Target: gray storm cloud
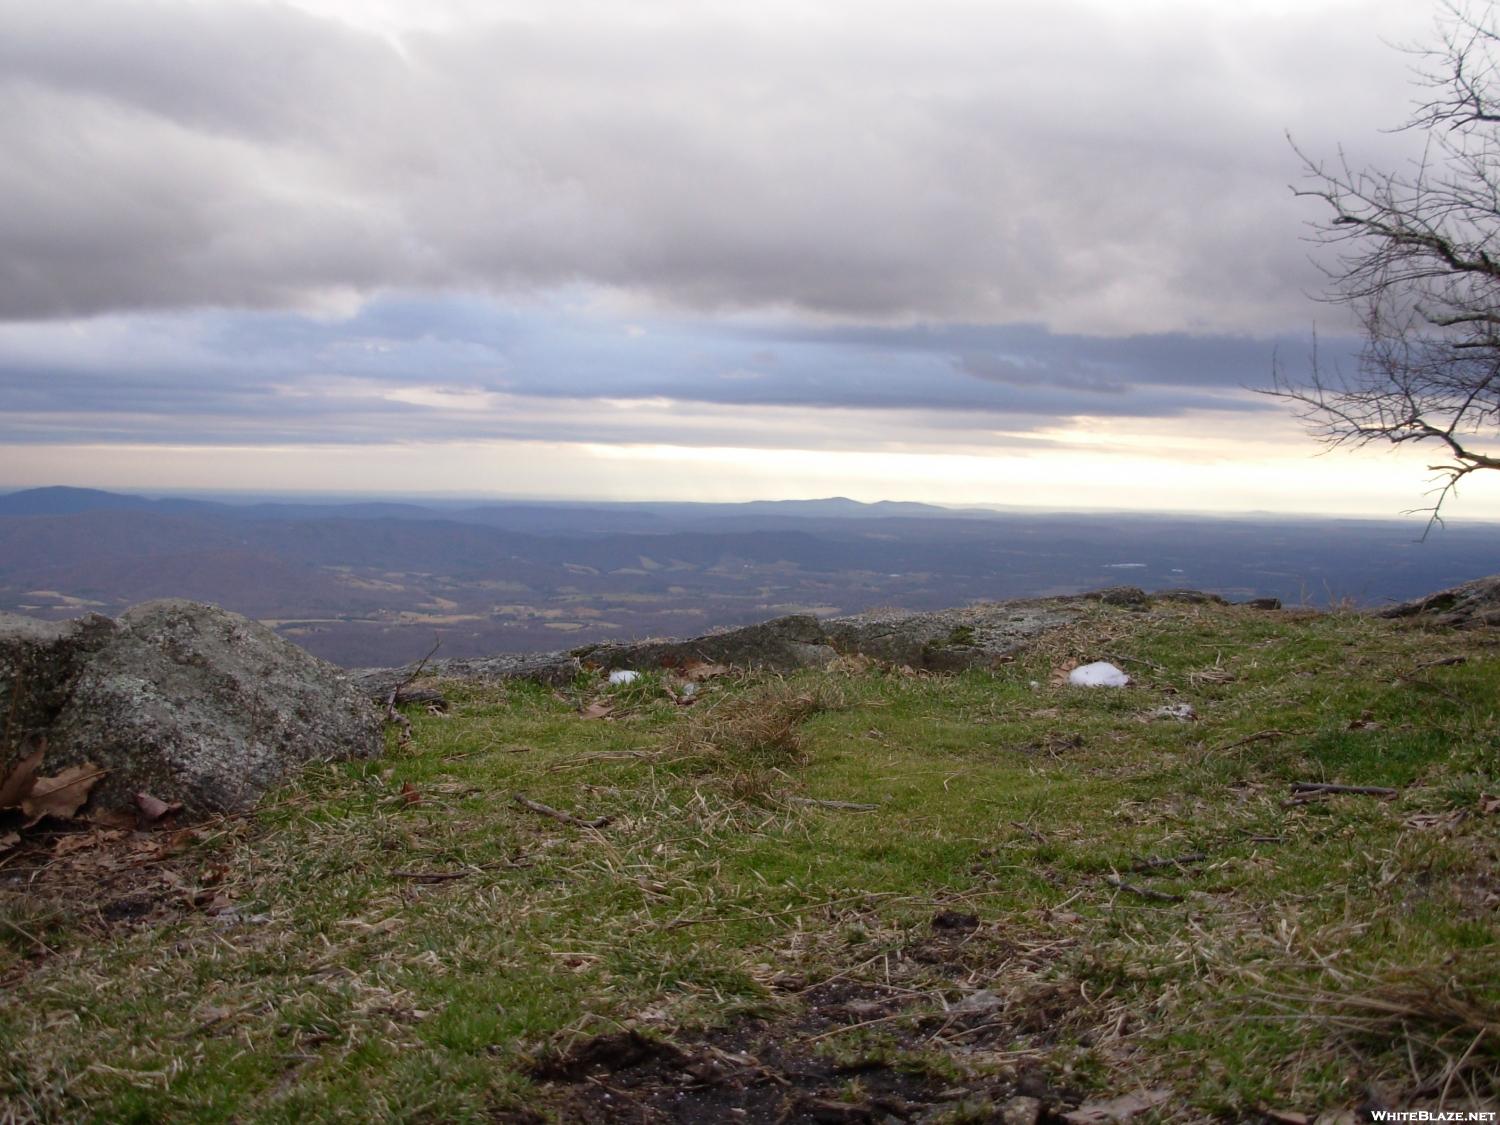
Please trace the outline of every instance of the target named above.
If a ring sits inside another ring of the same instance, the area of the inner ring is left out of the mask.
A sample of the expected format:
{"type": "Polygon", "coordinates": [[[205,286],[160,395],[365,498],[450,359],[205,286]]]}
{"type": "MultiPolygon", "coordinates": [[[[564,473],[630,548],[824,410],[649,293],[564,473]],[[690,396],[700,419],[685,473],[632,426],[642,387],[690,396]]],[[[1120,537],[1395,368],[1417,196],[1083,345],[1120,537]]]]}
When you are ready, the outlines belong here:
{"type": "Polygon", "coordinates": [[[840,321],[1034,322],[1078,333],[1265,331],[1308,320],[1302,290],[1315,282],[1296,237],[1305,214],[1284,189],[1297,172],[1283,129],[1311,140],[1368,135],[1405,114],[1404,62],[1380,40],[1422,30],[1405,5],[1360,4],[1278,10],[1195,4],[806,5],[768,19],[752,5],[476,7],[483,17],[391,37],[292,7],[225,0],[0,0],[0,319],[25,320],[180,307],[339,308],[389,289],[472,289],[521,294],[581,284],[603,288],[618,304],[714,311],[759,308],[840,321]]]}

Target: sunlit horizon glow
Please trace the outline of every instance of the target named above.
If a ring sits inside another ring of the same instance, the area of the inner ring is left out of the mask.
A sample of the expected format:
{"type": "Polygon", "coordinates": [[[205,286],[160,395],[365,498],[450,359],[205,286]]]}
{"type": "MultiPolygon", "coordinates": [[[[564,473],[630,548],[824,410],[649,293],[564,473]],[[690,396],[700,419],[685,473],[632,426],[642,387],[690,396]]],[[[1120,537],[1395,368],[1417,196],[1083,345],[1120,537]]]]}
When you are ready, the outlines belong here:
{"type": "MultiPolygon", "coordinates": [[[[1414,97],[1402,44],[1430,39],[1433,12],[1403,0],[1267,0],[1231,6],[1180,0],[896,3],[519,0],[72,0],[66,5],[0,4],[0,361],[0,489],[57,484],[132,490],[714,501],[828,497],[1063,510],[1253,511],[1391,517],[1425,505],[1436,449],[1320,451],[1263,389],[1274,364],[1306,365],[1315,325],[1328,364],[1354,363],[1359,343],[1343,310],[1313,300],[1322,279],[1302,237],[1316,212],[1286,189],[1300,173],[1287,133],[1308,151],[1387,165],[1416,153],[1421,138],[1396,131],[1414,97]]],[[[1471,478],[1451,510],[1466,519],[1500,519],[1497,486],[1471,478]]]]}
{"type": "MultiPolygon", "coordinates": [[[[1127,434],[1086,446],[1012,454],[778,449],[552,442],[416,442],[370,445],[36,445],[27,447],[27,463],[4,484],[11,488],[63,485],[155,494],[200,493],[496,500],[625,502],[662,501],[737,502],[841,496],[868,503],[884,500],[1057,512],[1128,511],[1230,515],[1250,513],[1392,519],[1415,515],[1432,497],[1422,491],[1425,469],[1422,458],[1379,450],[1314,455],[1305,442],[1263,441],[1253,455],[1228,455],[1209,440],[1186,435],[1155,457],[1123,452],[1136,443],[1127,434]]],[[[1465,522],[1500,520],[1500,483],[1480,477],[1465,483],[1456,514],[1465,522]]]]}

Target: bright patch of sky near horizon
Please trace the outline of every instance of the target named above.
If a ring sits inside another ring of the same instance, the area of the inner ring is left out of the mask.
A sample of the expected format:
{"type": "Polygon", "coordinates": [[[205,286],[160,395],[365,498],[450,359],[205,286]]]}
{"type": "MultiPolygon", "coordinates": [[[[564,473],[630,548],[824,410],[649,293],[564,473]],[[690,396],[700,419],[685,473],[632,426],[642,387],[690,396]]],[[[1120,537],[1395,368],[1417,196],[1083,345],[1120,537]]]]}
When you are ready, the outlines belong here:
{"type": "MultiPolygon", "coordinates": [[[[725,500],[829,495],[971,504],[1391,515],[1423,503],[1423,455],[1318,453],[1280,407],[1246,389],[1267,384],[1274,353],[1295,369],[1319,324],[1324,358],[1346,361],[1353,344],[1337,309],[1308,299],[1320,284],[1302,235],[1317,209],[1286,190],[1300,172],[1285,131],[1311,152],[1388,165],[1410,154],[1417,137],[1383,132],[1409,112],[1411,60],[1390,44],[1429,41],[1435,8],[1394,0],[1218,5],[1187,0],[756,4],[539,0],[70,0],[69,4],[0,0],[0,416],[0,485],[494,494],[562,498],[725,500]]],[[[1479,480],[1459,498],[1466,518],[1500,518],[1500,489],[1479,480]]]]}

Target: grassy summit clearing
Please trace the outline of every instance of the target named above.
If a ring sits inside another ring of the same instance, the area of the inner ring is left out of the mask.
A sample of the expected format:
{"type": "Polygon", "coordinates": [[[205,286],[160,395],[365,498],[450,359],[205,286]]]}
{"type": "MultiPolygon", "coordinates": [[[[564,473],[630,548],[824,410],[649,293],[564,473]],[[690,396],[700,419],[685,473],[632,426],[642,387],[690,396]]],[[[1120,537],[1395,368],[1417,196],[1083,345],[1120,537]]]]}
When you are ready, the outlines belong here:
{"type": "Polygon", "coordinates": [[[175,834],[96,830],[33,835],[0,856],[0,1118],[57,1120],[982,1121],[999,1112],[1184,1120],[1386,1107],[1491,1108],[1500,1097],[1500,667],[1493,632],[1437,633],[1362,617],[1166,604],[1144,614],[1101,605],[996,672],[922,676],[851,660],[826,672],[709,679],[689,707],[654,673],[623,687],[448,686],[448,714],[413,713],[414,738],[378,762],[318,768],[249,817],[175,834]],[[1070,660],[1111,659],[1136,679],[1121,690],[1066,688],[1053,673],[1070,660]],[[1396,794],[1293,791],[1296,782],[1393,789],[1396,794]],[[1197,720],[1150,717],[1189,702],[1197,720]]]}

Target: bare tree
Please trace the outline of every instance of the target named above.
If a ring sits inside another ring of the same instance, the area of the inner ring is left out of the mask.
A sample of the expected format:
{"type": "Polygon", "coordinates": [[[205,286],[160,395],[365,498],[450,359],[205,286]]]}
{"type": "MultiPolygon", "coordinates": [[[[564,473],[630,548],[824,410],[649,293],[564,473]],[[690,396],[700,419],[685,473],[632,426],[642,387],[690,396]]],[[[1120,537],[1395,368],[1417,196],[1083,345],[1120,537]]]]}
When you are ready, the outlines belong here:
{"type": "Polygon", "coordinates": [[[1448,4],[1439,23],[1440,45],[1417,52],[1423,60],[1420,81],[1427,97],[1404,128],[1425,133],[1425,155],[1400,172],[1352,168],[1342,154],[1333,163],[1317,161],[1299,150],[1307,177],[1295,194],[1324,202],[1328,216],[1315,226],[1317,240],[1334,249],[1323,267],[1330,282],[1324,299],[1352,308],[1362,325],[1364,342],[1353,371],[1327,367],[1314,353],[1308,374],[1293,378],[1278,361],[1272,395],[1291,401],[1310,430],[1329,446],[1431,442],[1444,448],[1443,461],[1430,467],[1439,477],[1430,511],[1434,523],[1459,481],[1479,469],[1500,469],[1500,233],[1500,27],[1493,2],[1477,8],[1448,4]]]}

